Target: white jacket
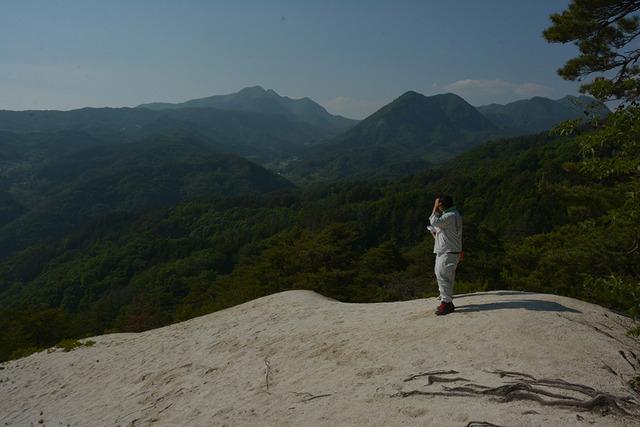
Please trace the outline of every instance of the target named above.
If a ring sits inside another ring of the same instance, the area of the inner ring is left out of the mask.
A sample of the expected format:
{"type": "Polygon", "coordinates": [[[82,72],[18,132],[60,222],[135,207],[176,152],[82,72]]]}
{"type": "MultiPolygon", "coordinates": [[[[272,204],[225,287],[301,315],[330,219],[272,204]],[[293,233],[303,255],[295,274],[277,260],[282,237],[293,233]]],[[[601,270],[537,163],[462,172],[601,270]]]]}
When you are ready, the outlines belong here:
{"type": "Polygon", "coordinates": [[[462,217],[455,207],[445,210],[442,214],[434,213],[429,217],[431,227],[435,233],[434,253],[439,254],[450,252],[457,253],[462,251],[462,217]]]}

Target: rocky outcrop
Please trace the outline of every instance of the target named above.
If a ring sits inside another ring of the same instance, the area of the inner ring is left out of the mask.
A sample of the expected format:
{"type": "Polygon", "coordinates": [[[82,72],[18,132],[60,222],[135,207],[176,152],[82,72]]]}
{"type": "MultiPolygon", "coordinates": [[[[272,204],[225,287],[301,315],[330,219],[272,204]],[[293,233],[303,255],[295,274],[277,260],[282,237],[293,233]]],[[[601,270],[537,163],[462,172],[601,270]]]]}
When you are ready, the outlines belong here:
{"type": "Polygon", "coordinates": [[[138,334],[114,334],[90,338],[97,343],[68,352],[44,352],[0,365],[0,412],[3,425],[117,425],[124,426],[159,425],[331,425],[548,426],[589,424],[619,426],[640,424],[640,396],[628,382],[640,371],[639,341],[625,334],[633,321],[601,307],[565,297],[506,291],[460,295],[455,300],[457,312],[437,318],[433,313],[434,299],[374,304],[341,303],[308,291],[289,291],[261,298],[235,307],[167,327],[138,334]]]}

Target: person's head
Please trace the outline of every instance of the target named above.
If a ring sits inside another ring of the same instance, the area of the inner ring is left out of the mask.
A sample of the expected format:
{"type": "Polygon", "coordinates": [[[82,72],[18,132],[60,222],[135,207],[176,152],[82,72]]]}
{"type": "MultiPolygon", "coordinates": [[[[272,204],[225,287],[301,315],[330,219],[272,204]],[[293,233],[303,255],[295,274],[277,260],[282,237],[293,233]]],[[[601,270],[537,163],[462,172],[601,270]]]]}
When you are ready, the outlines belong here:
{"type": "Polygon", "coordinates": [[[442,210],[450,209],[453,205],[453,201],[450,195],[439,195],[438,198],[441,205],[442,210]]]}

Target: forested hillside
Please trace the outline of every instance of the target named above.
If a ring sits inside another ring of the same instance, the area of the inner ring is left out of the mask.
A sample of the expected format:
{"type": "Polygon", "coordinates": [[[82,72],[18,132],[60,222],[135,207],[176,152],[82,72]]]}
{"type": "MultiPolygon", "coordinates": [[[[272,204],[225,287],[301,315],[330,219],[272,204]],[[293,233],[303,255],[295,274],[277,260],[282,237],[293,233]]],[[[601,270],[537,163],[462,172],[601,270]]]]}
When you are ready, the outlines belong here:
{"type": "Polygon", "coordinates": [[[490,139],[513,134],[501,130],[460,97],[451,93],[427,97],[416,92],[409,91],[366,118],[354,127],[325,144],[316,145],[307,149],[294,161],[290,162],[283,168],[283,172],[302,182],[331,181],[349,179],[396,178],[421,171],[434,163],[441,163],[470,148],[490,139]]]}
{"type": "Polygon", "coordinates": [[[240,157],[221,154],[210,149],[210,143],[185,135],[156,136],[124,144],[97,145],[94,139],[83,133],[64,132],[60,135],[17,135],[16,153],[11,159],[7,159],[3,169],[4,176],[0,182],[0,199],[4,202],[0,211],[0,258],[33,244],[55,240],[112,212],[136,213],[148,209],[172,205],[185,200],[206,200],[249,193],[260,193],[293,187],[290,182],[240,157]],[[49,144],[39,143],[47,137],[49,144]]]}
{"type": "MultiPolygon", "coordinates": [[[[426,220],[436,194],[443,192],[452,194],[465,218],[464,244],[466,256],[458,271],[456,292],[504,288],[549,292],[581,298],[632,314],[638,307],[638,295],[633,291],[640,263],[639,251],[627,250],[637,244],[638,226],[627,213],[626,195],[635,181],[600,178],[586,173],[581,166],[583,138],[603,134],[606,130],[589,130],[583,137],[554,137],[546,133],[483,144],[437,168],[397,181],[338,183],[210,202],[190,202],[137,214],[111,214],[56,242],[31,247],[1,263],[0,320],[0,359],[50,345],[65,337],[77,337],[113,331],[140,331],[234,305],[264,295],[287,289],[310,289],[344,301],[387,301],[435,295],[431,236],[425,233],[426,220]]],[[[614,115],[628,138],[638,138],[637,109],[625,121],[614,115]]]]}

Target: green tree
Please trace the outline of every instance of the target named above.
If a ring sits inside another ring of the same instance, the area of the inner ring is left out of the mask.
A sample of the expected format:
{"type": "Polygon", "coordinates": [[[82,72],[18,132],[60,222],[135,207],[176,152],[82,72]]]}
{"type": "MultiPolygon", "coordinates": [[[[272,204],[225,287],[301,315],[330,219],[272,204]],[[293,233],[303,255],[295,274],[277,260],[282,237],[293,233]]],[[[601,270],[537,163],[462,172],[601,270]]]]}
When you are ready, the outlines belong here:
{"type": "Polygon", "coordinates": [[[553,24],[543,32],[544,39],[553,43],[566,43],[573,42],[579,49],[580,53],[577,57],[569,59],[558,72],[564,79],[581,81],[586,77],[594,73],[610,73],[596,77],[592,81],[581,86],[581,91],[589,93],[600,100],[619,100],[637,106],[640,96],[640,68],[637,64],[640,57],[640,48],[632,42],[640,35],[639,0],[573,0],[567,9],[550,17],[553,24]]]}
{"type": "MultiPolygon", "coordinates": [[[[616,218],[628,221],[635,240],[631,252],[638,251],[638,224],[640,217],[640,110],[637,106],[640,96],[640,50],[636,39],[640,34],[640,0],[573,0],[565,11],[551,15],[552,25],[542,33],[549,42],[573,42],[580,48],[580,55],[569,60],[558,72],[564,79],[579,80],[593,73],[615,72],[614,77],[597,76],[592,82],[582,86],[581,91],[590,93],[601,100],[617,99],[622,101],[622,108],[608,118],[600,131],[580,135],[577,141],[581,150],[582,162],[570,166],[584,174],[602,181],[606,180],[618,184],[616,188],[627,196],[622,210],[616,211],[616,218]]],[[[560,133],[573,126],[569,123],[560,133]]]]}
{"type": "MultiPolygon", "coordinates": [[[[621,104],[617,112],[609,116],[602,126],[594,132],[587,132],[577,137],[582,156],[582,161],[567,165],[568,167],[609,186],[607,221],[629,238],[628,246],[619,247],[611,252],[628,266],[606,274],[586,275],[583,284],[588,293],[602,295],[603,291],[610,296],[626,301],[629,312],[637,317],[640,313],[640,270],[637,266],[640,252],[640,110],[638,106],[640,99],[640,50],[636,40],[640,33],[640,0],[573,0],[565,11],[551,16],[553,24],[542,33],[549,42],[573,43],[581,50],[578,56],[569,60],[558,72],[564,78],[570,80],[580,80],[594,73],[603,73],[590,82],[581,86],[581,91],[589,93],[601,100],[620,100],[621,104]]],[[[575,130],[575,124],[568,123],[557,129],[561,134],[575,130]]],[[[609,243],[612,234],[606,232],[599,242],[609,243]]]]}

